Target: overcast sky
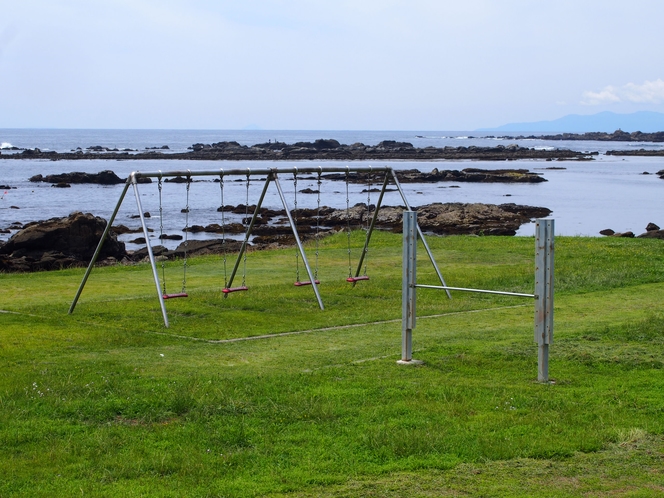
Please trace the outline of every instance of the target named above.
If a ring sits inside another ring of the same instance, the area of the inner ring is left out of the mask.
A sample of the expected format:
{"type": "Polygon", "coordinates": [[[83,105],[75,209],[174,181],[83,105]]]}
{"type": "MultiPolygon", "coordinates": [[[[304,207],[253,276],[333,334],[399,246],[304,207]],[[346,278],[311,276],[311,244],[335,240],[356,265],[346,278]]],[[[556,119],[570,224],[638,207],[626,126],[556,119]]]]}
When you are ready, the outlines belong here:
{"type": "Polygon", "coordinates": [[[254,126],[264,129],[361,130],[469,130],[508,123],[554,119],[572,113],[664,111],[664,1],[656,0],[149,0],[2,0],[0,13],[0,127],[239,129],[254,126]]]}

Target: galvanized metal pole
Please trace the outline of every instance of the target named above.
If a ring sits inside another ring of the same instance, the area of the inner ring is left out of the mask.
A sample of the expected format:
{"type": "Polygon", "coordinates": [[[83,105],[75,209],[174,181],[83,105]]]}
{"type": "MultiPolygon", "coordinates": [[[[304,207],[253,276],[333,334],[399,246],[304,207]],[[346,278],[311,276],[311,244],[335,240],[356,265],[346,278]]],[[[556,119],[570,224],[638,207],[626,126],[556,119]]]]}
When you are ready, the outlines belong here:
{"type": "Polygon", "coordinates": [[[396,363],[403,364],[419,364],[423,362],[412,359],[412,334],[416,324],[416,260],[417,238],[417,221],[416,212],[412,211],[404,211],[403,216],[403,252],[402,275],[402,354],[401,359],[396,363]]]}
{"type": "Polygon", "coordinates": [[[535,289],[535,341],[538,345],[538,382],[549,382],[549,345],[553,343],[554,292],[554,220],[548,219],[537,219],[536,224],[536,254],[535,289]]]}
{"type": "Polygon", "coordinates": [[[318,289],[318,285],[315,280],[304,251],[299,235],[297,231],[295,222],[292,217],[289,207],[278,179],[276,172],[273,176],[274,180],[276,186],[292,230],[294,235],[298,250],[301,256],[303,264],[307,270],[308,277],[321,310],[324,310],[324,306],[318,289]]]}
{"type": "Polygon", "coordinates": [[[134,190],[136,201],[138,211],[146,242],[146,246],[150,263],[152,268],[153,276],[165,326],[167,328],[169,327],[169,323],[162,292],[159,280],[158,273],[152,248],[149,237],[149,232],[146,224],[142,206],[140,199],[137,182],[135,177],[131,177],[131,182],[134,190]]]}
{"type": "Polygon", "coordinates": [[[76,294],[70,306],[68,313],[72,314],[74,310],[94,265],[96,262],[106,239],[119,210],[127,193],[130,183],[129,179],[128,179],[123,189],[119,199],[100,239],[96,249],[84,276],[80,284],[76,294]]]}

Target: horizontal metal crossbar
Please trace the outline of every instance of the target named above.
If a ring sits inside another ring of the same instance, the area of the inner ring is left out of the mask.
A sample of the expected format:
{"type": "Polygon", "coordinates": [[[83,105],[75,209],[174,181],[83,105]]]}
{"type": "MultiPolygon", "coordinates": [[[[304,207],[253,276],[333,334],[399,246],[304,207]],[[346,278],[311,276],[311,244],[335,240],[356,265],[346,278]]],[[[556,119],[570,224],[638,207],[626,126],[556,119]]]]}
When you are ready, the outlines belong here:
{"type": "Polygon", "coordinates": [[[501,291],[486,290],[482,289],[463,288],[444,286],[425,285],[421,284],[416,284],[415,287],[420,288],[424,288],[444,290],[451,290],[468,292],[481,293],[502,295],[511,296],[533,298],[537,298],[537,296],[533,294],[518,293],[501,291]]]}
{"type": "Polygon", "coordinates": [[[212,176],[220,177],[223,176],[265,176],[273,174],[299,174],[326,173],[389,172],[393,169],[387,166],[348,166],[344,167],[340,166],[326,166],[314,167],[308,166],[306,167],[274,168],[237,168],[225,170],[222,168],[214,170],[183,170],[161,171],[149,171],[147,172],[135,171],[130,174],[127,182],[131,183],[132,178],[146,178],[183,177],[212,176]]]}

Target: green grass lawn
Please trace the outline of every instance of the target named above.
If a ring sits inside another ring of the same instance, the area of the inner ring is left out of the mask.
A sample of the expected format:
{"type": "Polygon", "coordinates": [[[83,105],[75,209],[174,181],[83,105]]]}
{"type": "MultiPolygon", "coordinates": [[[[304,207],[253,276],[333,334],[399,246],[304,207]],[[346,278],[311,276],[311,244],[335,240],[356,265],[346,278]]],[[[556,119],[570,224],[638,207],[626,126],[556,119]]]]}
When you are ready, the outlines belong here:
{"type": "MultiPolygon", "coordinates": [[[[401,235],[376,232],[369,255],[369,280],[352,288],[344,281],[349,269],[344,234],[321,242],[319,275],[325,311],[320,311],[310,287],[295,288],[295,249],[249,253],[246,278],[250,291],[223,297],[222,257],[200,257],[187,262],[187,299],[167,301],[171,328],[164,328],[149,265],[95,268],[73,315],[66,314],[83,274],[83,269],[0,276],[0,496],[454,496],[662,496],[664,492],[664,311],[664,246],[657,240],[560,237],[556,240],[556,295],[555,338],[550,359],[551,384],[537,384],[537,348],[533,340],[533,300],[456,292],[449,301],[442,291],[418,289],[418,321],[413,340],[414,358],[425,361],[422,366],[400,366],[401,328],[401,235]]],[[[467,237],[429,238],[429,242],[449,285],[533,293],[534,238],[467,237]]],[[[181,261],[166,264],[169,292],[179,291],[182,275],[181,261]]],[[[437,283],[424,251],[419,250],[418,283],[437,283]]],[[[362,235],[357,232],[352,243],[358,248],[362,235]]]]}

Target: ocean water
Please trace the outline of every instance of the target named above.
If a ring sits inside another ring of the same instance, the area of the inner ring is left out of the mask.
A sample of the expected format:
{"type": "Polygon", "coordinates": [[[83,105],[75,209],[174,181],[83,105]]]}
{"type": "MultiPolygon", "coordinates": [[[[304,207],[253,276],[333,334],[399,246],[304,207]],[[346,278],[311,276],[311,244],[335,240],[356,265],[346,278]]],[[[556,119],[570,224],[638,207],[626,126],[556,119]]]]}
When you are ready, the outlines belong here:
{"type": "MultiPolygon", "coordinates": [[[[530,147],[557,147],[601,152],[593,162],[549,162],[538,160],[511,161],[430,161],[426,162],[396,161],[357,162],[362,165],[390,166],[396,169],[459,169],[474,167],[490,169],[524,168],[541,174],[549,181],[537,184],[472,184],[468,183],[404,184],[403,188],[411,206],[418,206],[434,202],[455,202],[512,203],[546,207],[553,210],[557,235],[596,235],[604,228],[641,233],[650,221],[664,227],[662,204],[664,181],[652,173],[664,169],[664,158],[625,157],[607,156],[602,153],[610,149],[663,148],[664,144],[648,144],[585,142],[554,142],[538,140],[499,140],[474,132],[284,131],[90,130],[0,130],[0,145],[63,151],[98,145],[109,147],[139,149],[168,145],[172,152],[185,151],[191,144],[234,140],[247,145],[273,140],[290,143],[332,137],[343,143],[375,144],[383,140],[407,141],[418,147],[433,146],[490,146],[513,143],[530,147]],[[547,169],[553,166],[566,169],[547,169]]],[[[335,161],[285,161],[271,162],[225,161],[112,160],[49,161],[45,160],[7,160],[0,157],[0,184],[14,188],[0,190],[0,228],[6,228],[14,222],[23,223],[68,215],[72,211],[78,210],[109,218],[124,186],[74,185],[67,189],[53,188],[49,184],[28,182],[31,176],[75,171],[96,172],[108,169],[123,177],[136,170],[202,170],[275,167],[279,168],[327,166],[344,166],[352,163],[335,161]]],[[[217,209],[221,203],[221,186],[210,178],[200,178],[190,186],[189,224],[221,223],[221,216],[217,209]]],[[[186,190],[184,184],[165,184],[163,192],[164,232],[181,234],[187,220],[182,210],[186,205],[186,190]]],[[[150,213],[149,226],[159,232],[159,208],[157,184],[139,186],[142,208],[150,213]]],[[[343,209],[346,204],[344,182],[323,182],[321,204],[343,209]]],[[[115,223],[138,228],[136,200],[131,189],[122,206],[115,223]]],[[[224,189],[225,203],[234,205],[247,202],[246,184],[228,177],[224,189]]],[[[350,204],[367,201],[367,194],[361,192],[363,185],[350,185],[350,204]]],[[[290,175],[280,178],[289,204],[293,204],[294,188],[290,175]]],[[[257,201],[263,182],[258,180],[250,182],[248,200],[251,205],[257,201]]],[[[265,207],[280,208],[281,204],[275,187],[271,186],[265,201],[265,207]]],[[[298,207],[315,207],[316,195],[298,194],[298,207]]],[[[384,205],[402,205],[397,193],[387,193],[384,205]]],[[[316,188],[315,180],[300,178],[297,189],[316,188]]],[[[518,235],[531,236],[534,230],[533,225],[524,225],[518,235]]],[[[226,215],[225,222],[240,221],[241,215],[226,215]]],[[[141,234],[121,236],[126,243],[141,234]]],[[[207,238],[205,234],[190,234],[191,238],[207,238]]],[[[10,234],[0,234],[0,240],[6,240],[10,234]]],[[[129,243],[128,249],[139,247],[129,243]]]]}

